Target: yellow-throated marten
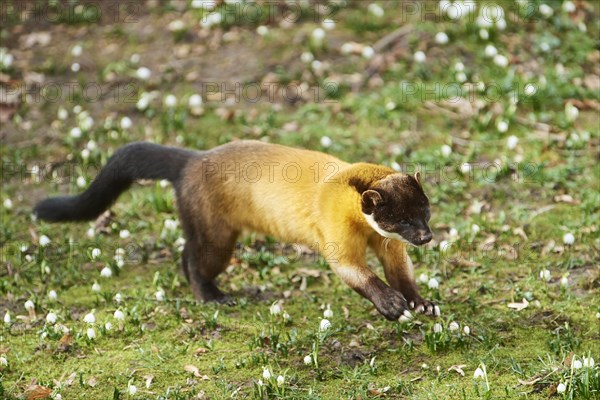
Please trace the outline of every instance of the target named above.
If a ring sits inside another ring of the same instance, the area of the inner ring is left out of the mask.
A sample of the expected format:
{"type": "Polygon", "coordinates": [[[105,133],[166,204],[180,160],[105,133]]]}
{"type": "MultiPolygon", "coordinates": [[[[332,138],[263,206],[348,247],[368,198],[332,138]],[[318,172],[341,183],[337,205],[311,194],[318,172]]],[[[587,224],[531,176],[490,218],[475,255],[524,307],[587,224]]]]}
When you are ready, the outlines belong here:
{"type": "Polygon", "coordinates": [[[178,208],[186,241],[182,258],[182,267],[196,298],[205,301],[223,301],[227,297],[216,287],[215,278],[227,267],[240,230],[245,228],[273,236],[283,241],[296,242],[318,247],[336,274],[353,289],[372,302],[381,314],[392,321],[409,315],[408,308],[430,314],[439,313],[439,308],[420,297],[413,276],[412,263],[406,252],[406,244],[423,245],[433,238],[427,223],[430,217],[429,202],[421,186],[418,173],[414,176],[398,173],[387,167],[364,163],[349,164],[327,154],[254,141],[236,141],[205,151],[193,151],[147,143],[131,143],[117,150],[86,191],[78,195],[45,199],[36,206],[34,212],[40,219],[50,221],[70,221],[94,219],[104,211],[137,179],[168,179],[175,188],[178,208]],[[366,262],[367,245],[372,248],[383,265],[389,286],[369,269],[366,262]]]}

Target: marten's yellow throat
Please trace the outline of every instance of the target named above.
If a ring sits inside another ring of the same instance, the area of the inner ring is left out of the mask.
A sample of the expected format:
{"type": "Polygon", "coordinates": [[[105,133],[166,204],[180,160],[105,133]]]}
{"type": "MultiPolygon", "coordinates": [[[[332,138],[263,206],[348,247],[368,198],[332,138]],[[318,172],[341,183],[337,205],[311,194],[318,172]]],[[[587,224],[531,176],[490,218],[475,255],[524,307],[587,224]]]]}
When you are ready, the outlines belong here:
{"type": "Polygon", "coordinates": [[[197,299],[207,301],[229,301],[216,285],[215,278],[227,267],[238,236],[243,228],[274,236],[282,241],[295,242],[318,247],[333,270],[347,285],[372,302],[382,315],[391,320],[410,317],[409,309],[430,314],[439,313],[437,306],[421,298],[414,280],[412,264],[406,250],[407,244],[420,245],[429,242],[433,236],[428,226],[430,214],[428,197],[424,194],[418,175],[412,176],[399,173],[387,167],[364,163],[349,164],[327,154],[254,141],[236,141],[205,151],[194,151],[145,143],[133,143],[118,149],[86,191],[76,196],[49,198],[38,203],[34,211],[38,218],[50,221],[93,220],[109,207],[136,179],[168,179],[175,187],[178,209],[186,241],[182,259],[182,268],[197,299]],[[372,248],[383,265],[388,285],[367,267],[366,250],[372,248]]]}

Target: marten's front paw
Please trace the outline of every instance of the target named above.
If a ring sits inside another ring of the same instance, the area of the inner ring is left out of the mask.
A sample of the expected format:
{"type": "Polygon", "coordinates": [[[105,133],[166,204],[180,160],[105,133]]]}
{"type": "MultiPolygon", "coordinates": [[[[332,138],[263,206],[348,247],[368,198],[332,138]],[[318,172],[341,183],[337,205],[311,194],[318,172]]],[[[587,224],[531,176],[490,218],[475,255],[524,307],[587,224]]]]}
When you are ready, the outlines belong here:
{"type": "Polygon", "coordinates": [[[406,321],[412,318],[411,314],[408,310],[408,305],[403,295],[398,291],[391,289],[386,291],[378,300],[375,305],[378,311],[387,319],[393,321],[399,320],[402,321],[406,321]]]}
{"type": "Polygon", "coordinates": [[[420,297],[413,299],[408,302],[410,309],[418,313],[423,313],[426,315],[431,315],[440,316],[441,314],[439,306],[432,302],[424,299],[420,297]]]}

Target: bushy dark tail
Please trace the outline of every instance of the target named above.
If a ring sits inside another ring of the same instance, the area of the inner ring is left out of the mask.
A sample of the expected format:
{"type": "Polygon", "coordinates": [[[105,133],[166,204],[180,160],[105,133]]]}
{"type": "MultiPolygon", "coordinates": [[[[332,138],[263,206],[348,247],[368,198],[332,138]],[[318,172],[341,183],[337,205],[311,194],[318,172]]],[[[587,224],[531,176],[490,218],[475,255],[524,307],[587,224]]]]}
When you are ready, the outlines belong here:
{"type": "Polygon", "coordinates": [[[187,150],[143,142],[135,142],[118,149],[86,191],[76,196],[69,196],[48,198],[38,203],[34,209],[34,214],[40,219],[50,221],[78,221],[94,219],[111,206],[123,191],[127,190],[136,179],[166,179],[173,183],[178,182],[181,172],[190,158],[194,157],[194,152],[187,150]]]}

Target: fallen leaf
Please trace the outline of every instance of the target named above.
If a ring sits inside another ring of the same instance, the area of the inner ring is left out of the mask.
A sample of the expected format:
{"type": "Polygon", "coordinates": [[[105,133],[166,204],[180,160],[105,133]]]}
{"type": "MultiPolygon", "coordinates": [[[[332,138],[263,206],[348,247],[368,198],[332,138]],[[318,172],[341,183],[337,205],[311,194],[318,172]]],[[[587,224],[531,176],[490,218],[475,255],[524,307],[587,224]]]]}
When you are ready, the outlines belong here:
{"type": "Polygon", "coordinates": [[[563,202],[563,203],[574,204],[578,204],[579,202],[574,199],[573,198],[571,195],[565,194],[561,194],[563,195],[558,195],[554,197],[554,201],[558,203],[563,202]]]}
{"type": "Polygon", "coordinates": [[[194,353],[195,356],[199,356],[201,354],[208,353],[209,351],[208,349],[200,347],[195,350],[194,353]]]}
{"type": "Polygon", "coordinates": [[[52,391],[48,388],[40,385],[31,385],[24,391],[25,399],[29,400],[40,399],[45,399],[49,397],[52,391]]]}
{"type": "Polygon", "coordinates": [[[145,385],[147,389],[149,389],[153,380],[153,375],[148,375],[144,377],[145,379],[145,385]]]}
{"type": "Polygon", "coordinates": [[[507,305],[508,307],[517,311],[520,311],[528,307],[529,303],[524,297],[523,300],[521,303],[510,303],[507,305]]]}
{"type": "Polygon", "coordinates": [[[460,375],[464,377],[465,375],[463,368],[467,366],[465,365],[453,365],[447,370],[450,371],[455,371],[460,374],[460,375]]]}
{"type": "Polygon", "coordinates": [[[87,383],[90,387],[95,387],[97,384],[98,383],[96,378],[92,376],[93,377],[90,377],[87,383]]]}
{"type": "Polygon", "coordinates": [[[192,365],[186,365],[184,368],[185,371],[191,373],[196,377],[201,377],[199,370],[196,366],[192,365]]]}

